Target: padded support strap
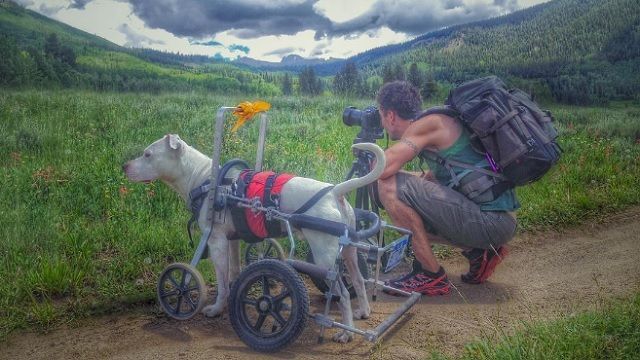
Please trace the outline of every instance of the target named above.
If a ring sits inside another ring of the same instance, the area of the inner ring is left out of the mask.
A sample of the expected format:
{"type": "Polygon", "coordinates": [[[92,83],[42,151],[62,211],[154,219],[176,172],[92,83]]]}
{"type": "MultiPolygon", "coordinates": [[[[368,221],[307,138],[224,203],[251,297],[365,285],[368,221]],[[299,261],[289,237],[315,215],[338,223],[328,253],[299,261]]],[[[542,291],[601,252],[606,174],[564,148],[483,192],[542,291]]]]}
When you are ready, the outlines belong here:
{"type": "MultiPolygon", "coordinates": [[[[266,208],[279,208],[279,200],[278,195],[272,195],[273,186],[279,174],[271,174],[267,179],[265,183],[264,197],[264,201],[263,206],[266,208]]],[[[279,220],[265,220],[265,227],[268,234],[277,234],[281,233],[281,224],[279,220]]]]}
{"type": "Polygon", "coordinates": [[[336,236],[340,236],[344,235],[348,228],[346,224],[316,217],[304,214],[292,214],[288,220],[294,227],[303,228],[319,231],[330,234],[336,236]]]}
{"type": "Polygon", "coordinates": [[[331,185],[324,188],[319,191],[312,197],[300,207],[300,208],[293,212],[293,214],[302,214],[309,210],[318,201],[325,195],[335,187],[331,185]]]}

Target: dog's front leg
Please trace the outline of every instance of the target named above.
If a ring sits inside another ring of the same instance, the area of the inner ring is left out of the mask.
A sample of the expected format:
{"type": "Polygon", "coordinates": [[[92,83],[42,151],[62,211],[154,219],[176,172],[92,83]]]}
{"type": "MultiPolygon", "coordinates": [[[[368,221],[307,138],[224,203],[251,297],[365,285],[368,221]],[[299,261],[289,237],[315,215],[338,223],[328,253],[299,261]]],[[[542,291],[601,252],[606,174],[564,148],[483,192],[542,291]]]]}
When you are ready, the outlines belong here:
{"type": "Polygon", "coordinates": [[[229,287],[229,242],[227,238],[224,234],[215,231],[208,242],[211,261],[213,262],[215,270],[217,282],[217,295],[216,302],[212,305],[207,306],[203,309],[203,313],[208,317],[214,317],[220,315],[223,311],[227,303],[227,300],[230,292],[229,287]]]}

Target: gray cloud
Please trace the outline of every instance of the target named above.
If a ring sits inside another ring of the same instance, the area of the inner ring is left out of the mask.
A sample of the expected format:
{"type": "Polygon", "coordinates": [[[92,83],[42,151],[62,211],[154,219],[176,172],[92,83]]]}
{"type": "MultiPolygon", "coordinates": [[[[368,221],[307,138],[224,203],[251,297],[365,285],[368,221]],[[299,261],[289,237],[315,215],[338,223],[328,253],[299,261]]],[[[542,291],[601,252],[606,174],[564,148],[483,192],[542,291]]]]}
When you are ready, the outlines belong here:
{"type": "Polygon", "coordinates": [[[221,43],[214,40],[206,41],[198,41],[190,40],[189,43],[195,45],[201,45],[215,47],[223,47],[225,46],[221,43]]]}
{"type": "Polygon", "coordinates": [[[178,36],[205,37],[223,31],[232,30],[235,36],[246,38],[267,35],[294,34],[307,29],[324,29],[331,26],[331,22],[325,17],[316,13],[312,7],[317,0],[272,0],[267,2],[260,0],[214,0],[210,1],[190,0],[129,0],[136,14],[150,27],[164,29],[178,36]]]}
{"type": "Polygon", "coordinates": [[[282,48],[276,49],[267,53],[265,53],[265,56],[273,56],[271,55],[279,56],[283,56],[291,54],[297,51],[305,50],[303,49],[291,47],[284,47],[286,48],[282,48]]]}
{"type": "MultiPolygon", "coordinates": [[[[412,35],[416,35],[447,26],[484,19],[504,14],[521,8],[528,0],[486,0],[482,1],[448,0],[425,1],[421,0],[401,0],[391,1],[377,0],[367,12],[347,22],[335,23],[314,9],[314,4],[319,0],[273,0],[266,2],[262,0],[127,0],[133,7],[134,13],[142,19],[150,28],[161,28],[179,36],[202,38],[226,31],[239,38],[252,38],[268,35],[290,35],[305,30],[314,30],[317,38],[340,36],[357,36],[365,32],[385,27],[412,35]]],[[[76,0],[73,2],[86,4],[89,0],[76,0]]]]}
{"type": "Polygon", "coordinates": [[[85,9],[86,4],[90,3],[93,0],[72,0],[70,5],[67,7],[71,8],[78,9],[82,10],[85,9]]]}
{"type": "MultiPolygon", "coordinates": [[[[130,3],[134,13],[143,20],[148,27],[163,29],[175,35],[199,39],[210,37],[220,32],[228,31],[234,36],[245,39],[269,35],[291,35],[304,30],[316,31],[316,39],[339,36],[356,37],[368,31],[376,31],[382,27],[387,27],[394,31],[417,35],[447,26],[489,18],[511,12],[534,3],[539,3],[541,0],[435,0],[431,1],[417,0],[373,0],[370,9],[363,14],[347,22],[335,23],[314,9],[317,0],[122,0],[115,0],[130,3]]],[[[68,0],[67,8],[84,9],[92,0],[68,0]]],[[[65,7],[41,5],[39,11],[50,16],[65,7]]],[[[26,7],[33,4],[33,0],[14,0],[26,7]]]]}
{"type": "Polygon", "coordinates": [[[319,44],[313,49],[312,50],[310,56],[313,57],[320,57],[328,53],[330,51],[328,51],[331,45],[329,44],[319,44]]]}
{"type": "Polygon", "coordinates": [[[126,24],[122,24],[116,29],[127,36],[127,41],[123,46],[132,47],[147,47],[154,44],[163,45],[166,43],[160,40],[156,40],[144,35],[139,34],[126,24]]]}
{"type": "Polygon", "coordinates": [[[448,26],[480,20],[505,14],[513,11],[521,7],[517,0],[498,0],[468,3],[462,0],[419,1],[405,0],[400,0],[389,2],[378,0],[367,12],[347,22],[336,24],[326,33],[329,37],[361,33],[367,30],[380,28],[385,26],[397,32],[402,32],[413,35],[417,35],[448,26]]]}
{"type": "Polygon", "coordinates": [[[231,51],[238,51],[248,54],[250,50],[250,48],[246,46],[236,44],[232,44],[227,48],[231,51]]]}

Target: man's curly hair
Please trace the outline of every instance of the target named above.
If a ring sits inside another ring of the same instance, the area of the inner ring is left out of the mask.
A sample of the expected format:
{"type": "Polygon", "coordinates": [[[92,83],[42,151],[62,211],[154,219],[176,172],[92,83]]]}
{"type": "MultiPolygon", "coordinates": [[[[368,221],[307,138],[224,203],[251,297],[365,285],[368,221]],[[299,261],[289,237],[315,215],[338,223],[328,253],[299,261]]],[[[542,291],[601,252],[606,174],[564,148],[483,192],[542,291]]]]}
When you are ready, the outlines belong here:
{"type": "Polygon", "coordinates": [[[418,114],[421,109],[422,101],[418,89],[413,86],[409,83],[405,81],[393,81],[381,87],[376,98],[377,103],[379,104],[382,110],[394,110],[402,119],[411,120],[418,114]]]}

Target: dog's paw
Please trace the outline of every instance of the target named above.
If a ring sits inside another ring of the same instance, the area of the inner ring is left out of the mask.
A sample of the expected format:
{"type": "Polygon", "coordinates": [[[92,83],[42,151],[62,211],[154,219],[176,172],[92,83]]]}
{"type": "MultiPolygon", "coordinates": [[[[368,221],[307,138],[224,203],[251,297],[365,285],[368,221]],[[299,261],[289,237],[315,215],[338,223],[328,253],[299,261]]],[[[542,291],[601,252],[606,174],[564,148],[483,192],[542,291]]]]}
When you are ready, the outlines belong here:
{"type": "Polygon", "coordinates": [[[333,341],[336,342],[345,344],[353,340],[353,334],[345,330],[335,334],[333,337],[333,341]]]}
{"type": "Polygon", "coordinates": [[[368,319],[370,316],[370,309],[363,309],[361,308],[356,310],[352,313],[354,314],[354,319],[358,320],[363,319],[368,319]]]}
{"type": "Polygon", "coordinates": [[[207,317],[216,317],[221,315],[224,309],[224,307],[223,306],[219,306],[216,304],[212,305],[209,305],[203,308],[202,313],[207,317]]]}

